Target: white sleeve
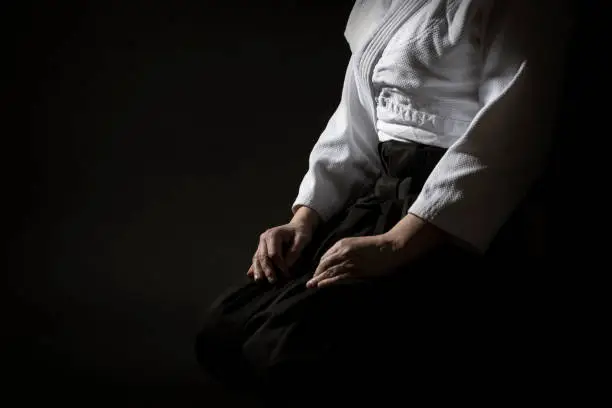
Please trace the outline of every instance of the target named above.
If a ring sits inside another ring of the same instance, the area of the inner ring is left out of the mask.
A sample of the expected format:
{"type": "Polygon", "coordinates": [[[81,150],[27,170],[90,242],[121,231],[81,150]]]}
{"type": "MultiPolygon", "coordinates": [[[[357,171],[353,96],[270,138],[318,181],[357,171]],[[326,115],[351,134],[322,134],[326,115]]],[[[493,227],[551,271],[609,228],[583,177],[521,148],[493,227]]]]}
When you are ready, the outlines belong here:
{"type": "Polygon", "coordinates": [[[300,185],[298,194],[292,206],[293,213],[301,206],[306,206],[315,210],[323,220],[327,220],[344,207],[352,199],[372,185],[380,173],[381,166],[377,148],[378,138],[373,120],[362,104],[358,87],[355,54],[383,18],[391,6],[391,0],[381,0],[367,1],[357,0],[351,11],[344,34],[353,54],[346,70],[340,103],[311,151],[309,158],[309,168],[300,185]]]}
{"type": "Polygon", "coordinates": [[[353,57],[351,58],[346,73],[340,103],[309,155],[309,168],[301,183],[297,197],[292,206],[293,213],[300,206],[306,206],[315,210],[323,220],[327,220],[344,207],[350,199],[373,184],[379,174],[380,164],[377,151],[378,138],[374,126],[360,100],[357,88],[353,57]]]}
{"type": "Polygon", "coordinates": [[[409,211],[442,229],[479,252],[485,252],[498,231],[526,194],[533,183],[544,169],[552,139],[556,96],[559,89],[563,63],[563,45],[566,32],[563,18],[555,19],[553,9],[542,9],[518,7],[519,1],[510,9],[502,11],[493,30],[492,40],[489,44],[480,91],[483,106],[464,135],[450,147],[430,175],[417,199],[409,211]]]}

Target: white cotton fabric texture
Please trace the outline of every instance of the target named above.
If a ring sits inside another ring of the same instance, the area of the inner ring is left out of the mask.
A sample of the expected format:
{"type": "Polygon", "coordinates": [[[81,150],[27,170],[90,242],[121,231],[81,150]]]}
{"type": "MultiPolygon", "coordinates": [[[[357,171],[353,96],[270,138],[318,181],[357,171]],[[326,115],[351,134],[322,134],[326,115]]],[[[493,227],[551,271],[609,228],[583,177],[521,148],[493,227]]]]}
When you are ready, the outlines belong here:
{"type": "Polygon", "coordinates": [[[485,252],[498,231],[544,168],[551,140],[556,97],[559,89],[567,24],[561,3],[553,1],[421,0],[413,1],[356,1],[344,32],[352,54],[347,68],[340,103],[311,151],[308,168],[292,207],[294,212],[301,206],[311,207],[326,221],[350,201],[371,187],[381,171],[377,148],[378,142],[389,140],[413,141],[449,148],[426,182],[422,191],[409,211],[441,228],[476,251],[485,252]]]}

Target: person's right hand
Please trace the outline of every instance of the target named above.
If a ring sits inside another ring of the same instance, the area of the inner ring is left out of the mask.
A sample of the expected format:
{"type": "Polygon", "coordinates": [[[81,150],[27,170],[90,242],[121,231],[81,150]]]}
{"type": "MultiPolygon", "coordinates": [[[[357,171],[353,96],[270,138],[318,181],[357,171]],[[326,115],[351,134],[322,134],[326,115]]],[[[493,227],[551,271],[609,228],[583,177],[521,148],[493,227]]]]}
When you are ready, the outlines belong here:
{"type": "Polygon", "coordinates": [[[307,223],[290,221],[290,223],[269,229],[260,235],[259,244],[257,249],[253,257],[252,264],[246,274],[255,280],[266,279],[272,284],[277,280],[276,271],[279,270],[285,277],[289,278],[289,268],[298,258],[302,250],[310,241],[312,237],[312,229],[307,223]]]}

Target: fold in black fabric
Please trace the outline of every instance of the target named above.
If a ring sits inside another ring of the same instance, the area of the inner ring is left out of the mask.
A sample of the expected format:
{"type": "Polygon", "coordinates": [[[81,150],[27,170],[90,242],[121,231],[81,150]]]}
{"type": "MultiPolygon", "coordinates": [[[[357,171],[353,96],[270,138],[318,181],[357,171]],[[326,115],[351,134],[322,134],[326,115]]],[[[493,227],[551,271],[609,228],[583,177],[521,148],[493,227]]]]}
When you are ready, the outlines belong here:
{"type": "Polygon", "coordinates": [[[321,227],[291,270],[292,279],[281,280],[274,284],[251,281],[224,294],[213,304],[197,339],[196,350],[199,364],[216,379],[237,390],[250,390],[284,401],[313,400],[334,395],[343,399],[377,393],[419,392],[443,384],[450,388],[449,379],[482,381],[491,364],[519,364],[519,347],[508,347],[514,333],[502,334],[507,317],[503,315],[516,304],[512,301],[498,309],[492,306],[502,299],[499,283],[476,277],[478,261],[475,256],[451,245],[442,247],[415,263],[382,278],[346,280],[325,288],[306,288],[305,284],[312,276],[321,256],[337,241],[345,237],[373,235],[385,232],[399,221],[444,152],[439,148],[393,141],[380,144],[379,151],[385,172],[372,192],[360,198],[321,227]],[[489,354],[499,347],[505,347],[504,356],[490,359],[489,354]]]}

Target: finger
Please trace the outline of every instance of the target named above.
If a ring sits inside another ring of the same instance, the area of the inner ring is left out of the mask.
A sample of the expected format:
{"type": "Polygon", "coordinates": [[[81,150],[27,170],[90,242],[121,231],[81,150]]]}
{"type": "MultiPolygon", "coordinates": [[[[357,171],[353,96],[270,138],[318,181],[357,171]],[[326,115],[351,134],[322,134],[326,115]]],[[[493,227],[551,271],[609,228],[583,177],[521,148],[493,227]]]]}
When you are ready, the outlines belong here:
{"type": "Polygon", "coordinates": [[[248,276],[252,277],[254,273],[254,268],[252,263],[248,270],[247,275],[248,276]]]}
{"type": "Polygon", "coordinates": [[[339,281],[345,280],[351,276],[350,273],[340,273],[338,275],[320,280],[316,285],[316,287],[320,288],[335,284],[339,281]]]}
{"type": "Polygon", "coordinates": [[[313,288],[317,286],[319,281],[327,278],[331,278],[333,276],[331,271],[330,270],[326,270],[322,272],[317,276],[313,276],[308,282],[307,280],[306,287],[309,288],[313,288]]]}
{"type": "Polygon", "coordinates": [[[252,259],[253,277],[256,281],[260,280],[264,275],[261,265],[259,261],[260,256],[261,252],[266,249],[262,246],[262,241],[261,236],[259,237],[257,248],[252,259]]]}
{"type": "Polygon", "coordinates": [[[341,262],[343,260],[338,256],[334,254],[330,255],[324,259],[322,258],[317,267],[313,275],[315,278],[319,276],[327,270],[341,262]]]}
{"type": "Polygon", "coordinates": [[[265,233],[260,236],[257,258],[263,274],[261,278],[265,277],[269,282],[273,283],[275,280],[275,275],[274,268],[271,261],[268,256],[268,251],[266,239],[267,234],[265,233]]]}
{"type": "Polygon", "coordinates": [[[259,280],[264,276],[264,274],[260,264],[257,256],[253,259],[254,280],[258,281],[259,280]]]}
{"type": "Polygon", "coordinates": [[[324,253],[319,262],[326,261],[331,257],[336,255],[339,254],[340,250],[340,241],[338,241],[324,253]]]}
{"type": "Polygon", "coordinates": [[[341,265],[337,265],[323,270],[317,275],[312,277],[305,285],[310,288],[316,287],[320,281],[331,278],[342,272],[341,265]]]}
{"type": "Polygon", "coordinates": [[[286,255],[286,266],[292,266],[299,257],[302,251],[309,241],[307,237],[301,234],[296,234],[292,244],[286,255]]]}
{"type": "Polygon", "coordinates": [[[268,257],[268,256],[264,254],[260,254],[260,256],[258,259],[264,275],[270,283],[274,283],[276,279],[274,269],[271,261],[268,257]]]}
{"type": "Polygon", "coordinates": [[[287,268],[284,260],[282,257],[282,240],[278,239],[274,239],[271,237],[266,237],[265,242],[268,257],[276,267],[281,270],[284,275],[287,276],[287,268]]]}

